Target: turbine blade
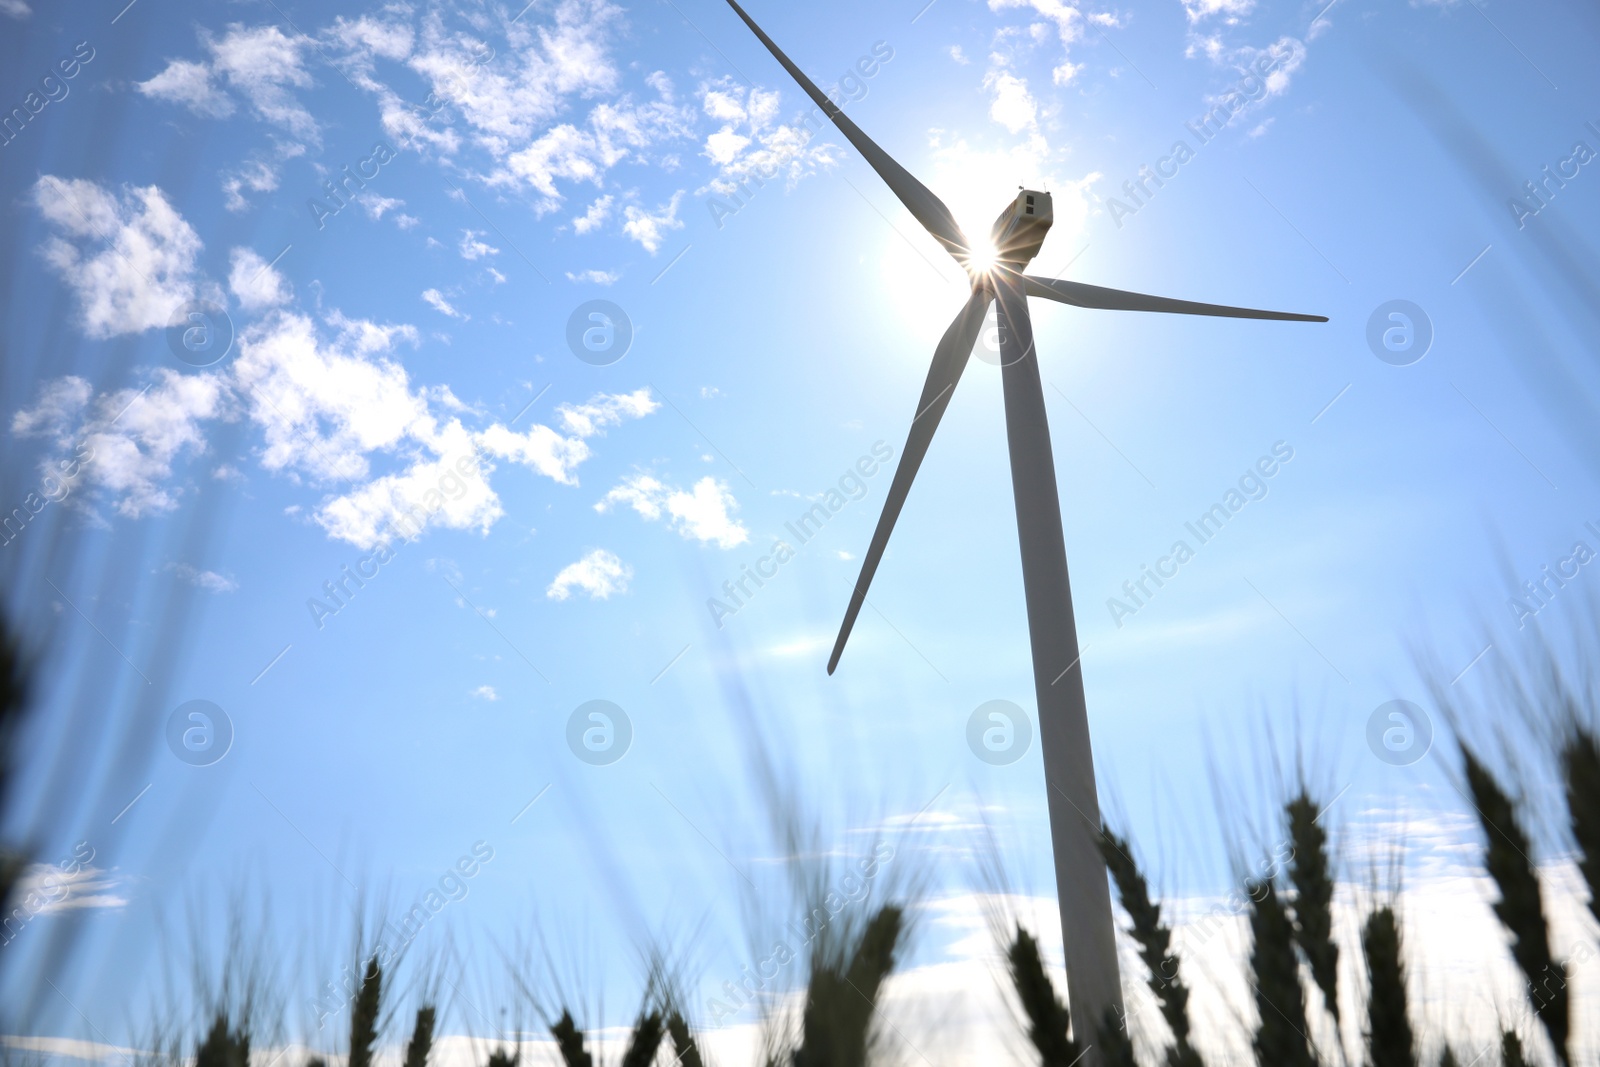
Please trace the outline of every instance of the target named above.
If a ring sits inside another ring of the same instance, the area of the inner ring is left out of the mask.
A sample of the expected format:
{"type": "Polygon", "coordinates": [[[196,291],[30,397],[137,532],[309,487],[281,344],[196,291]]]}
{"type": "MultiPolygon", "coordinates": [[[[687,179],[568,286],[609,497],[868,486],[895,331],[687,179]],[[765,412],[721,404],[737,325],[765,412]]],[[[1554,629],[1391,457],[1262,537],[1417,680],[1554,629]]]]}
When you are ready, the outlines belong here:
{"type": "Polygon", "coordinates": [[[994,294],[985,287],[974,290],[967,303],[952,322],[938,344],[912,424],[880,518],[872,538],[827,667],[830,676],[836,668],[912,483],[975,344],[994,294]]]}
{"type": "Polygon", "coordinates": [[[1063,280],[1024,276],[1028,294],[1083,308],[1168,313],[1208,316],[1289,321],[1328,322],[1327,318],[1322,316],[1252,309],[1202,303],[1147,295],[1063,280]]]}
{"type": "Polygon", "coordinates": [[[970,246],[946,205],[875,143],[796,66],[735,0],[727,0],[732,8],[801,87],[862,155],[922,226],[964,265],[970,246]]]}

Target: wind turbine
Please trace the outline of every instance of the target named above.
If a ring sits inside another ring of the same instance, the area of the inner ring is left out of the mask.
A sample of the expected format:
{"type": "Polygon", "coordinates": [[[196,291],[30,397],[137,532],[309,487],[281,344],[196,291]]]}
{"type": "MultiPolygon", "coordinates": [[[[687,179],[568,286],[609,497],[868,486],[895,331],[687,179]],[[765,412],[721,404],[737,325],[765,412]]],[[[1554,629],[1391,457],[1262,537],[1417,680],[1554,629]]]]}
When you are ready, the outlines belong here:
{"type": "Polygon", "coordinates": [[[971,278],[971,295],[939,342],[903,451],[827,667],[833,675],[914,478],[975,344],[991,303],[997,303],[1004,401],[1057,884],[1072,1016],[1080,1044],[1091,1049],[1097,1042],[1096,1027],[1122,1024],[1123,1016],[1114,929],[1106,871],[1098,849],[1101,825],[1053,456],[1027,298],[1034,296],[1082,308],[1326,323],[1327,317],[1224,306],[1146,295],[1022,273],[1040,249],[1054,218],[1049,193],[1023,189],[993,223],[990,249],[973,246],[942,201],[863,133],[784,53],[735,0],[727,0],[735,12],[873,168],[918,222],[954,257],[971,278]]]}

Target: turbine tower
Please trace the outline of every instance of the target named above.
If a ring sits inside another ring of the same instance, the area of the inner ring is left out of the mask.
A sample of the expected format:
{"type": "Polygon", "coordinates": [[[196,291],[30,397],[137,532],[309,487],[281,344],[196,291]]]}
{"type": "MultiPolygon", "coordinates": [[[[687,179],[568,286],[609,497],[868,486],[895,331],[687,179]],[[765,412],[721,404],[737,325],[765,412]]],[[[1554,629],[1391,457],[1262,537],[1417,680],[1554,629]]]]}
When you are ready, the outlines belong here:
{"type": "Polygon", "coordinates": [[[859,152],[920,224],[953,256],[971,278],[971,295],[939,342],[883,510],[868,549],[826,670],[835,670],[912,483],[972,351],[990,305],[997,302],[1004,403],[1060,912],[1073,1025],[1087,1064],[1099,1064],[1097,1028],[1124,1025],[1109,883],[1099,848],[1101,822],[1052,449],[1027,297],[1038,297],[1081,308],[1326,323],[1327,317],[1231,307],[1158,297],[1025,274],[1053,222],[1051,195],[1024,189],[1001,213],[991,230],[992,255],[974,248],[944,203],[860,130],[782,51],[735,0],[727,0],[734,11],[859,152]]]}

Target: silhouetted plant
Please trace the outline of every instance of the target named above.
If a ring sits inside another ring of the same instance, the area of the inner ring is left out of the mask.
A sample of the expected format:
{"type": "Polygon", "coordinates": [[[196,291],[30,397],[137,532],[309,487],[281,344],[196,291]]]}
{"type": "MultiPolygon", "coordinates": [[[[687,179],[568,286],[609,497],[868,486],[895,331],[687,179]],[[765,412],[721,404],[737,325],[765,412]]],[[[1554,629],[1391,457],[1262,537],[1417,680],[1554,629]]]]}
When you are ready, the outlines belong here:
{"type": "Polygon", "coordinates": [[[1293,930],[1286,908],[1271,880],[1249,882],[1247,887],[1251,901],[1250,922],[1252,941],[1250,964],[1254,979],[1255,1001],[1259,1017],[1254,1046],[1257,1063],[1263,1067],[1311,1067],[1315,1062],[1310,1048],[1304,993],[1299,976],[1299,964],[1295,954],[1293,930]]]}
{"type": "Polygon", "coordinates": [[[1289,879],[1295,890],[1294,909],[1294,937],[1309,964],[1314,980],[1322,993],[1325,1005],[1337,1022],[1340,1015],[1337,991],[1338,946],[1332,939],[1332,900],[1334,888],[1327,849],[1327,835],[1319,823],[1320,810],[1303,788],[1286,806],[1291,841],[1294,849],[1288,868],[1289,879]]]}
{"type": "Polygon", "coordinates": [[[1409,1017],[1405,972],[1398,921],[1392,908],[1383,907],[1371,912],[1364,925],[1362,943],[1368,974],[1368,1026],[1367,1043],[1371,1067],[1414,1067],[1417,1063],[1414,1036],[1409,1017]]]}
{"type": "Polygon", "coordinates": [[[1008,967],[1011,979],[1029,1026],[1028,1036],[1039,1056],[1040,1067],[1069,1067],[1079,1059],[1079,1048],[1070,1033],[1070,1011],[1058,994],[1044,967],[1037,940],[1019,924],[1007,953],[1008,967]]]}
{"type": "Polygon", "coordinates": [[[1169,1067],[1204,1067],[1202,1059],[1189,1043],[1190,1023],[1188,1015],[1189,991],[1180,978],[1178,957],[1170,952],[1171,930],[1162,922],[1160,905],[1150,901],[1147,880],[1133,857],[1130,843],[1104,828],[1100,842],[1100,848],[1117,887],[1122,904],[1132,923],[1129,932],[1138,946],[1140,957],[1148,972],[1147,984],[1157,1000],[1164,1018],[1174,1037],[1174,1044],[1167,1049],[1165,1058],[1169,1067]]]}
{"type": "Polygon", "coordinates": [[[348,1067],[371,1067],[374,1047],[377,1041],[382,989],[382,970],[375,955],[368,959],[352,1010],[348,1067]]]}
{"type": "Polygon", "coordinates": [[[681,1067],[703,1067],[703,1062],[698,1047],[687,1022],[681,1013],[675,1010],[669,1013],[666,1020],[666,1026],[672,1042],[675,1055],[674,1062],[681,1067]]]}
{"type": "Polygon", "coordinates": [[[649,1067],[654,1061],[665,1036],[662,1013],[658,1010],[646,1013],[642,1011],[635,1024],[628,1045],[621,1062],[621,1067],[649,1067]]]}
{"type": "Polygon", "coordinates": [[[821,952],[814,958],[801,1025],[801,1045],[793,1052],[793,1067],[860,1067],[867,1063],[870,1031],[881,986],[894,967],[896,951],[904,932],[904,914],[896,905],[885,905],[866,923],[854,945],[839,959],[828,959],[821,952]]]}
{"type": "Polygon", "coordinates": [[[564,1009],[559,1019],[549,1028],[556,1041],[559,1053],[566,1067],[593,1067],[592,1057],[585,1048],[584,1034],[577,1027],[569,1011],[564,1009]]]}
{"type": "Polygon", "coordinates": [[[250,1035],[245,1027],[231,1027],[225,1014],[219,1012],[214,1018],[212,1025],[205,1038],[198,1047],[195,1058],[195,1067],[249,1067],[250,1035]]]}
{"type": "Polygon", "coordinates": [[[1465,745],[1462,750],[1466,778],[1486,841],[1484,865],[1501,896],[1492,908],[1512,939],[1511,954],[1525,977],[1536,1012],[1562,1062],[1568,1062],[1569,1000],[1564,971],[1552,959],[1539,879],[1531,857],[1532,845],[1518,822],[1513,803],[1492,774],[1465,745]]]}
{"type": "Polygon", "coordinates": [[[1600,921],[1600,747],[1593,733],[1574,721],[1569,739],[1563,747],[1561,763],[1565,784],[1570,829],[1578,850],[1578,865],[1587,885],[1589,894],[1589,910],[1600,921]]]}
{"type": "Polygon", "coordinates": [[[423,1006],[417,1011],[412,1034],[407,1046],[402,1067],[425,1067],[431,1050],[436,1019],[436,1009],[432,1006],[423,1006]]]}

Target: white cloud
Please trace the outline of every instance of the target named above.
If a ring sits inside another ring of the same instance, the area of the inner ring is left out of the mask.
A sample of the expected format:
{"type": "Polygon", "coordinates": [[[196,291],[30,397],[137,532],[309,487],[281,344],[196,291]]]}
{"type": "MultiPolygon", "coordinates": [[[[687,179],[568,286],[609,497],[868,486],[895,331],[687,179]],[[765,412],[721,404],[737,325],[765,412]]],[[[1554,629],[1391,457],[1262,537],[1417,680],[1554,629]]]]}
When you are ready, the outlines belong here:
{"type": "Polygon", "coordinates": [[[500,699],[499,695],[494,687],[489,685],[480,685],[472,690],[470,694],[473,698],[483,700],[489,702],[496,702],[500,699]]]}
{"type": "Polygon", "coordinates": [[[611,216],[614,197],[610,195],[605,195],[595,200],[589,207],[583,216],[575,217],[573,221],[574,232],[580,235],[589,233],[600,227],[611,216]]]}
{"type": "Polygon", "coordinates": [[[602,270],[592,269],[579,272],[567,272],[568,279],[575,283],[584,283],[608,286],[613,284],[620,279],[620,275],[602,270]]]}
{"type": "Polygon", "coordinates": [[[446,316],[463,320],[467,320],[469,316],[461,312],[446,300],[440,291],[434,287],[422,292],[421,298],[433,308],[446,316]]]}
{"type": "Polygon", "coordinates": [[[682,229],[685,224],[676,215],[683,196],[683,190],[675,192],[668,204],[659,206],[653,214],[633,205],[628,205],[625,209],[626,221],[623,228],[627,236],[639,243],[653,256],[658,250],[667,231],[682,229]]]}
{"type": "Polygon", "coordinates": [[[15,19],[22,20],[28,18],[32,12],[30,6],[23,0],[0,0],[0,13],[15,19]]]}
{"type": "Polygon", "coordinates": [[[1095,13],[1085,17],[1082,8],[1056,0],[989,0],[990,9],[997,12],[1009,9],[1026,9],[1044,18],[1047,22],[1034,22],[1025,27],[1007,26],[996,35],[994,49],[990,55],[990,72],[1016,64],[1016,50],[1032,48],[1042,44],[1049,34],[1049,24],[1053,24],[1063,51],[1062,61],[1052,69],[1052,82],[1058,86],[1067,86],[1084,69],[1082,64],[1075,64],[1070,61],[1071,48],[1083,38],[1086,21],[1108,28],[1120,27],[1121,21],[1112,13],[1095,13]]]}
{"type": "Polygon", "coordinates": [[[204,63],[173,59],[164,70],[146,81],[134,83],[136,89],[144,95],[185,106],[195,113],[204,117],[219,118],[231,115],[235,109],[234,102],[213,77],[210,67],[204,63]]]}
{"type": "Polygon", "coordinates": [[[970,61],[959,44],[949,47],[948,53],[953,61],[960,65],[968,65],[970,61]]]}
{"type": "Polygon", "coordinates": [[[640,419],[659,409],[659,404],[650,397],[648,390],[642,389],[630,394],[598,394],[582,405],[560,405],[556,411],[570,437],[542,425],[535,425],[522,434],[497,424],[478,436],[478,441],[491,455],[523,465],[561,484],[577,485],[575,470],[591,453],[585,440],[626,419],[640,419]]]}
{"type": "Polygon", "coordinates": [[[13,902],[35,916],[71,910],[109,908],[122,908],[128,900],[118,892],[118,884],[109,871],[94,866],[78,866],[74,871],[52,864],[36,863],[23,868],[13,889],[13,902]]]}
{"type": "Polygon", "coordinates": [[[187,563],[175,563],[168,567],[180,580],[210,593],[219,594],[234,592],[239,588],[237,581],[231,578],[210,570],[200,570],[187,563]]]}
{"type": "Polygon", "coordinates": [[[991,71],[984,77],[983,86],[991,95],[990,117],[1015,134],[1037,126],[1037,104],[1029,92],[1026,80],[1005,72],[991,71]]]}
{"type": "Polygon", "coordinates": [[[177,458],[202,452],[206,446],[200,424],[225,414],[228,397],[220,377],[214,374],[182,375],[164,367],[156,372],[154,381],[142,389],[126,388],[91,401],[87,382],[71,376],[44,384],[37,406],[19,412],[12,420],[12,431],[19,436],[49,436],[60,450],[80,441],[87,453],[78,475],[118,498],[117,511],[130,519],[174,509],[179,494],[167,488],[177,458]]]}
{"type": "Polygon", "coordinates": [[[473,261],[490,256],[498,255],[501,250],[488,244],[481,239],[487,235],[487,231],[477,231],[469,229],[463,229],[459,247],[459,252],[462,258],[469,261],[473,261]]]}
{"type": "MultiPolygon", "coordinates": [[[[408,439],[429,440],[437,433],[426,400],[411,389],[407,372],[397,363],[321,342],[309,317],[295,313],[284,313],[240,332],[238,356],[232,366],[235,387],[249,403],[250,416],[265,432],[265,446],[259,458],[268,471],[298,470],[317,480],[361,480],[369,475],[368,453],[397,448],[408,439]]],[[[364,327],[349,327],[369,345],[377,338],[364,327]]]]}
{"type": "Polygon", "coordinates": [[[13,433],[22,437],[47,436],[52,438],[58,447],[68,447],[72,442],[71,433],[84,409],[93,395],[93,387],[87,380],[76,376],[68,376],[46,382],[41,388],[39,400],[33,408],[20,410],[13,417],[11,427],[13,433]]]}
{"type": "Polygon", "coordinates": [[[359,356],[391,350],[398,340],[405,340],[415,348],[421,340],[416,328],[408,324],[377,324],[367,320],[349,318],[340,310],[334,309],[325,316],[325,322],[338,332],[341,343],[352,345],[359,356]]]}
{"type": "Polygon", "coordinates": [[[741,183],[754,180],[764,183],[782,178],[786,187],[791,189],[803,178],[835,164],[842,157],[836,146],[815,142],[815,134],[803,126],[778,123],[781,96],[776,92],[752,87],[748,89],[729,80],[701,84],[699,92],[703,112],[722,126],[706,138],[702,154],[718,167],[718,174],[703,190],[726,196],[739,190],[741,183]]]}
{"type": "Polygon", "coordinates": [[[257,118],[285,129],[304,140],[317,141],[319,136],[316,120],[292,94],[290,88],[310,88],[314,80],[303,64],[304,39],[287,36],[275,25],[248,27],[235,23],[221,39],[201,30],[201,43],[211,56],[209,63],[175,59],[151,79],[134,85],[144,95],[183,105],[204,117],[225,117],[233,112],[235,104],[221,83],[247,100],[257,118]]]}
{"type": "Polygon", "coordinates": [[[501,425],[495,424],[478,436],[478,440],[485,450],[496,457],[520,464],[561,484],[577,485],[574,469],[590,456],[590,448],[581,438],[565,437],[548,427],[537,424],[521,434],[501,425]]]}
{"type": "Polygon", "coordinates": [[[242,212],[251,206],[245,192],[256,193],[272,192],[279,188],[281,176],[281,164],[286,160],[299,157],[305,153],[306,146],[297,142],[285,141],[276,143],[275,150],[270,158],[255,156],[247,160],[238,167],[223,174],[222,189],[224,193],[226,209],[233,212],[242,212]]]}
{"type": "Polygon", "coordinates": [[[285,304],[293,298],[293,288],[284,276],[253,250],[245,247],[236,247],[231,252],[231,266],[228,286],[245,311],[256,311],[285,304]]]}
{"type": "Polygon", "coordinates": [[[593,436],[609,426],[620,424],[624,419],[638,419],[659,410],[660,404],[652,398],[647,387],[627,394],[598,394],[581,405],[563,404],[557,408],[557,412],[568,431],[580,437],[593,436]]]}
{"type": "Polygon", "coordinates": [[[636,474],[613,489],[594,507],[603,514],[616,504],[628,506],[649,521],[658,521],[665,517],[672,528],[685,538],[730,549],[749,541],[748,530],[731,516],[738,508],[738,502],[725,484],[709,476],[703,478],[689,491],[667,486],[649,474],[636,474]]]}
{"type": "MultiPolygon", "coordinates": [[[[405,203],[404,199],[383,197],[370,193],[364,193],[354,198],[362,207],[368,217],[374,220],[380,220],[386,212],[402,207],[405,203]]],[[[402,221],[400,225],[402,229],[408,228],[402,221]]]]}
{"type": "MultiPolygon", "coordinates": [[[[15,413],[9,423],[13,435],[46,439],[56,456],[79,449],[80,477],[130,519],[173,509],[185,490],[175,482],[176,464],[206,451],[206,424],[245,417],[263,436],[255,455],[262,468],[297,482],[336,487],[309,511],[331,538],[366,547],[418,534],[429,525],[485,533],[504,513],[489,481],[496,458],[514,461],[561,484],[577,485],[576,470],[590,455],[589,439],[626,420],[644,418],[660,407],[647,390],[600,395],[556,407],[557,429],[535,423],[519,434],[496,422],[478,431],[460,420],[475,413],[444,385],[414,387],[405,368],[389,355],[400,342],[419,343],[418,330],[410,325],[354,319],[333,308],[324,317],[333,339],[320,333],[310,316],[279,306],[293,299],[286,282],[248,248],[234,248],[230,286],[248,309],[274,309],[238,333],[235,358],[218,368],[190,375],[159,367],[144,384],[97,395],[87,379],[71,375],[42,382],[34,404],[15,413]],[[375,460],[389,469],[375,474],[375,460]]],[[[58,229],[77,239],[111,228],[121,235],[110,239],[147,264],[159,261],[150,233],[193,235],[155,188],[136,191],[121,201],[92,183],[65,184],[62,198],[50,199],[51,178],[36,187],[41,213],[58,229]]],[[[154,318],[134,299],[111,290],[86,293],[90,324],[103,331],[154,318]]],[[[220,592],[229,578],[184,570],[179,576],[220,592]]],[[[211,475],[237,477],[237,471],[212,464],[211,475]]],[[[87,276],[99,278],[94,259],[87,276]]]]}
{"type": "Polygon", "coordinates": [[[560,571],[547,589],[546,594],[550,599],[562,601],[569,599],[574,591],[580,592],[593,599],[606,599],[615,594],[626,593],[634,571],[612,553],[602,549],[595,549],[560,571]]]}
{"type": "Polygon", "coordinates": [[[56,232],[41,249],[44,259],[76,293],[80,304],[83,330],[91,337],[106,338],[165,326],[176,309],[195,296],[194,272],[202,245],[195,232],[155,186],[124,190],[120,198],[95,182],[44,175],[32,187],[35,206],[56,232]]]}
{"type": "Polygon", "coordinates": [[[314,519],[331,537],[366,549],[402,538],[412,539],[430,524],[457,530],[475,529],[483,535],[505,514],[488,476],[494,469],[479,456],[477,438],[453,419],[424,446],[413,449],[410,465],[400,472],[379,477],[321,505],[314,519]]]}
{"type": "Polygon", "coordinates": [[[1250,12],[1255,7],[1255,0],[1181,0],[1189,21],[1195,23],[1216,16],[1223,16],[1224,21],[1231,24],[1250,12]]]}

